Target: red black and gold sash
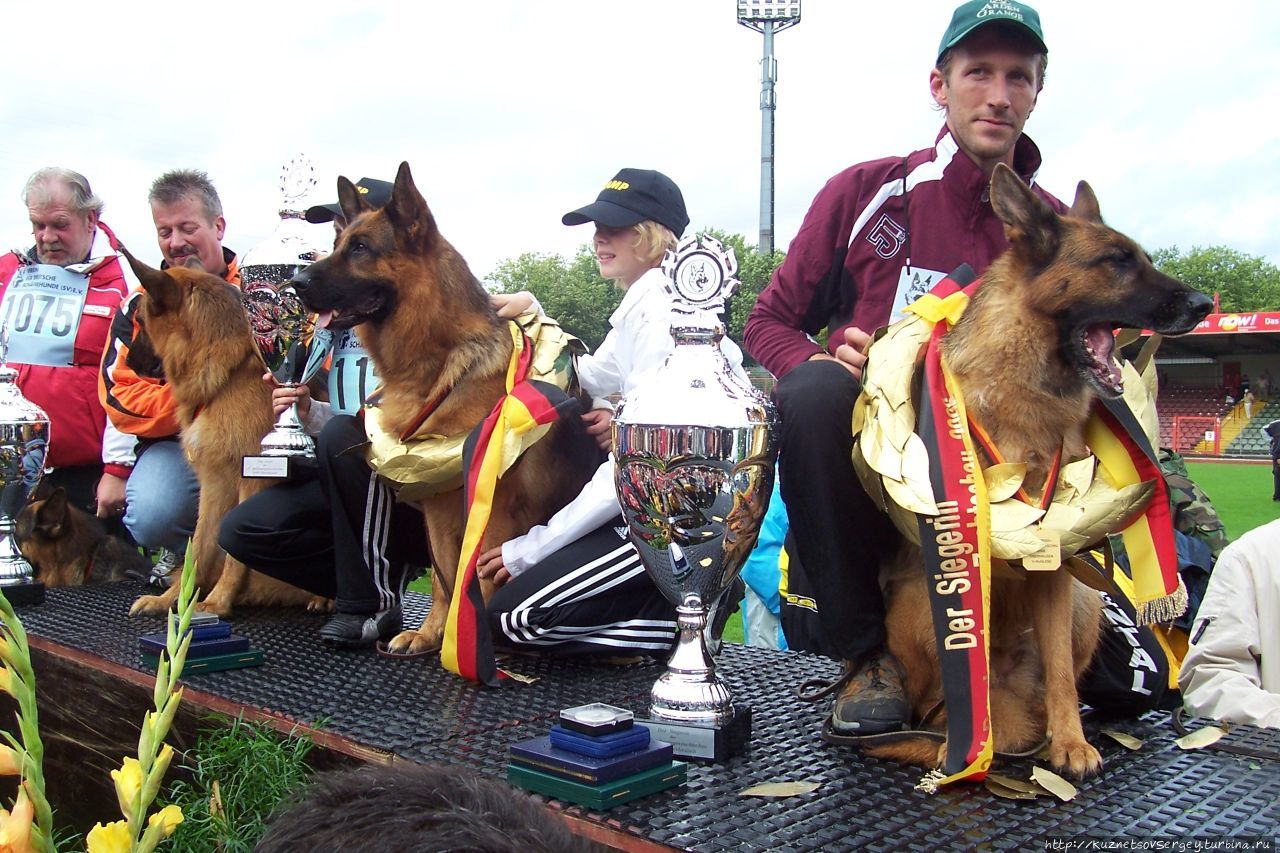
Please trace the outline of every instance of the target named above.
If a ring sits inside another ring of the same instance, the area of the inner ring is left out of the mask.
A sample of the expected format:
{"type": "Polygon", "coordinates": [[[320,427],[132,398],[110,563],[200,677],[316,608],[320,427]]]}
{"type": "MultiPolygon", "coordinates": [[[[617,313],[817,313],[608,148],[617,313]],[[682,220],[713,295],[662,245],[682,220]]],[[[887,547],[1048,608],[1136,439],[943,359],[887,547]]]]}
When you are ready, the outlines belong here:
{"type": "MultiPolygon", "coordinates": [[[[962,778],[983,779],[990,766],[993,754],[989,709],[989,633],[987,626],[990,590],[990,519],[984,479],[970,435],[963,399],[955,392],[941,359],[940,343],[950,325],[945,321],[936,323],[926,348],[917,430],[929,454],[930,478],[939,515],[917,515],[947,714],[947,758],[944,767],[925,776],[920,785],[925,791],[962,778]]],[[[965,296],[957,293],[953,305],[965,296]]]]}
{"type": "Polygon", "coordinates": [[[503,466],[505,436],[522,434],[576,412],[580,404],[556,385],[527,378],[534,348],[516,324],[511,323],[514,346],[506,380],[507,392],[477,429],[468,436],[463,451],[465,526],[459,562],[459,571],[449,609],[441,653],[442,664],[450,671],[486,686],[498,686],[499,680],[477,568],[483,538],[491,515],[494,492],[503,466]]]}

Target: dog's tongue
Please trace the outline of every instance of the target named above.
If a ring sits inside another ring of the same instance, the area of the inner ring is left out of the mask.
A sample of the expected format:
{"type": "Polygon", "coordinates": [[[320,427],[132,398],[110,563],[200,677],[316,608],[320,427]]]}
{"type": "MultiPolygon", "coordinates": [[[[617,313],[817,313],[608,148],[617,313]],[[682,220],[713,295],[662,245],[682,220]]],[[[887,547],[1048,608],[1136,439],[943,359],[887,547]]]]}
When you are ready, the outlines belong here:
{"type": "Polygon", "coordinates": [[[1104,384],[1119,392],[1122,388],[1122,378],[1119,367],[1114,357],[1115,341],[1114,333],[1109,325],[1098,324],[1087,328],[1084,336],[1087,350],[1095,362],[1095,371],[1104,384]]]}
{"type": "Polygon", "coordinates": [[[316,326],[323,329],[328,327],[333,318],[333,311],[325,311],[317,314],[316,322],[316,326]]]}

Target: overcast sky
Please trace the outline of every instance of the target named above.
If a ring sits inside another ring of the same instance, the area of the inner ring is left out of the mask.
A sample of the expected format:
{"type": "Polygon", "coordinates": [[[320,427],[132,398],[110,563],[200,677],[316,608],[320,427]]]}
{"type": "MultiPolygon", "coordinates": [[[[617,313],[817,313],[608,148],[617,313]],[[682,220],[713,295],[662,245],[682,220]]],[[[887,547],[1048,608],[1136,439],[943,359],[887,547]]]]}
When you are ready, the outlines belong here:
{"type": "MultiPolygon", "coordinates": [[[[709,226],[758,237],[761,35],[735,23],[735,0],[534,0],[227,2],[194,4],[65,0],[55,5],[0,0],[7,33],[0,104],[0,249],[31,244],[19,190],[32,170],[47,164],[83,171],[106,204],[104,219],[144,260],[159,261],[145,196],[151,180],[168,168],[205,168],[220,191],[228,222],[227,245],[242,253],[269,235],[275,226],[281,164],[305,153],[318,169],[314,201],[335,201],[334,176],[391,178],[405,159],[445,233],[482,278],[500,261],[527,252],[573,254],[590,230],[561,226],[560,215],[591,200],[622,165],[660,169],[682,186],[694,227],[709,226]]],[[[1027,129],[1045,154],[1040,182],[1069,202],[1079,179],[1092,183],[1107,219],[1149,248],[1224,244],[1280,264],[1280,5],[1266,1],[1195,2],[1039,0],[1050,59],[1047,83],[1027,129]]],[[[942,124],[928,94],[928,76],[953,0],[803,0],[802,23],[778,35],[776,245],[785,249],[821,184],[850,163],[925,147],[942,124]]]]}

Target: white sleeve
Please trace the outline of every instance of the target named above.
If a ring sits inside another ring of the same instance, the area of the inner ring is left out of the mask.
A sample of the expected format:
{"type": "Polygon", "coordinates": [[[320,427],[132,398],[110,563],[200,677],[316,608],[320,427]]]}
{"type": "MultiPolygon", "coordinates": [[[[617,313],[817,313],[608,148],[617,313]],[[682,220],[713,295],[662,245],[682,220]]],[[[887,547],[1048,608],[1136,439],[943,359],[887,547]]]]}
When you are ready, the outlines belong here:
{"type": "Polygon", "coordinates": [[[324,426],[335,415],[331,403],[311,398],[311,404],[305,417],[300,418],[304,431],[313,437],[318,435],[324,426]]]}
{"type": "Polygon", "coordinates": [[[601,464],[591,479],[574,499],[554,515],[547,524],[534,527],[527,534],[508,541],[502,545],[503,563],[512,576],[516,576],[561,548],[570,544],[621,513],[614,485],[614,464],[611,457],[601,464]]]}
{"type": "Polygon", "coordinates": [[[1259,662],[1261,657],[1258,606],[1260,591],[1255,588],[1245,551],[1228,548],[1218,560],[1191,631],[1191,644],[1181,667],[1179,681],[1185,708],[1191,713],[1219,720],[1280,728],[1280,695],[1262,689],[1259,662]]]}
{"type": "Polygon", "coordinates": [[[132,467],[135,462],[135,447],[137,439],[134,435],[123,433],[116,428],[109,418],[107,419],[103,434],[102,449],[102,460],[104,464],[114,464],[132,467]]]}
{"type": "Polygon", "coordinates": [[[617,331],[611,329],[595,352],[577,356],[575,360],[575,369],[580,385],[593,399],[593,407],[602,408],[608,396],[621,390],[622,386],[621,370],[617,359],[617,331]]]}

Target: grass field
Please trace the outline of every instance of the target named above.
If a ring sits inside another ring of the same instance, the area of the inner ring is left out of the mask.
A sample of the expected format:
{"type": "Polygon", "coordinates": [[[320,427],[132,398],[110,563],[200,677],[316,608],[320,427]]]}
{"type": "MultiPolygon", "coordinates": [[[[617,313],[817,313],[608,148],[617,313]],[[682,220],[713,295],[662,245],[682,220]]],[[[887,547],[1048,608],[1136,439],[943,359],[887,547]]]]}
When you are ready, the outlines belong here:
{"type": "Polygon", "coordinates": [[[1247,531],[1280,517],[1280,502],[1272,502],[1273,486],[1271,468],[1265,464],[1194,462],[1187,460],[1188,474],[1209,497],[1225,524],[1229,538],[1233,540],[1247,531]]]}

